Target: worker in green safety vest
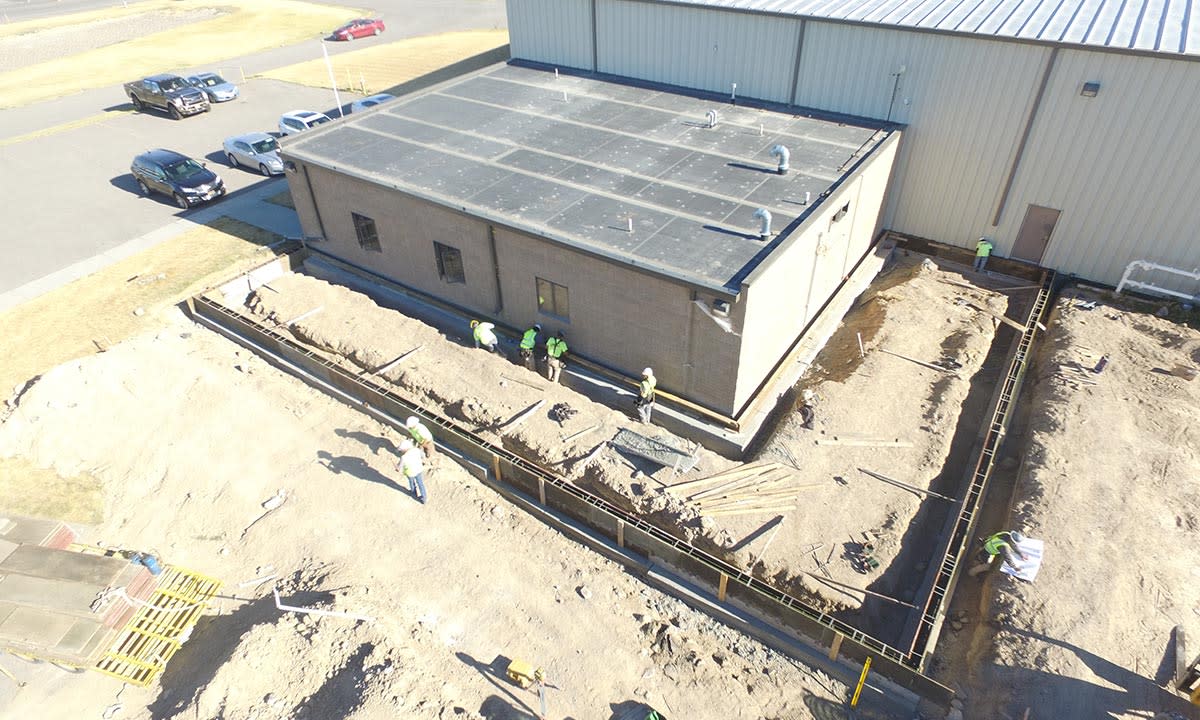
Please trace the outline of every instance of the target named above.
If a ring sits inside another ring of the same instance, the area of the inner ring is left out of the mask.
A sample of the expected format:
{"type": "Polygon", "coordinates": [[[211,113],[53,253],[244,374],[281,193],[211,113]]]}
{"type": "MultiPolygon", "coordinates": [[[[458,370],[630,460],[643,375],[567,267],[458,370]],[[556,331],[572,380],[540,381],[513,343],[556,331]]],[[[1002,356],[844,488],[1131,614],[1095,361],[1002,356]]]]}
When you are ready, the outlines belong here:
{"type": "Polygon", "coordinates": [[[977,243],[976,248],[976,253],[974,263],[974,270],[977,272],[983,272],[991,252],[994,246],[986,237],[981,237],[977,243]]]}
{"type": "Polygon", "coordinates": [[[982,546],[981,562],[969,570],[969,575],[975,576],[990,568],[998,568],[993,562],[997,556],[1003,555],[1004,561],[1014,568],[1019,568],[1020,562],[1028,559],[1024,552],[1020,550],[1019,545],[1025,538],[1017,531],[1004,531],[993,534],[985,539],[982,546]]]}
{"type": "Polygon", "coordinates": [[[657,382],[652,369],[648,367],[643,370],[642,379],[639,384],[639,394],[635,401],[635,407],[637,410],[640,421],[644,423],[649,423],[650,421],[655,399],[657,382]]]}
{"type": "Polygon", "coordinates": [[[550,338],[546,342],[546,378],[552,382],[558,382],[561,371],[565,364],[563,357],[568,352],[568,347],[566,342],[564,332],[558,331],[555,337],[550,338]]]}
{"type": "Polygon", "coordinates": [[[535,324],[524,332],[519,345],[519,354],[526,368],[532,371],[536,372],[536,360],[534,356],[534,350],[537,344],[538,335],[542,329],[540,324],[535,324]]]}

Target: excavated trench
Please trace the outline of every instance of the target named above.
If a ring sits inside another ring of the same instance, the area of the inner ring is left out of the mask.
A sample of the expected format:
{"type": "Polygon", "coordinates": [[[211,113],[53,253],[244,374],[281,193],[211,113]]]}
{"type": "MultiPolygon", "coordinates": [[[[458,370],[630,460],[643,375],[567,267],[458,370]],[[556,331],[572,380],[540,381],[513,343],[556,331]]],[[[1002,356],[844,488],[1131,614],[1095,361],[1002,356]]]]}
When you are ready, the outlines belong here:
{"type": "MultiPolygon", "coordinates": [[[[756,534],[744,535],[741,543],[731,542],[667,493],[654,491],[664,482],[638,461],[610,452],[597,457],[596,443],[604,440],[601,432],[554,458],[533,431],[495,435],[513,409],[498,410],[471,398],[442,391],[417,374],[404,371],[377,377],[373,371],[390,361],[390,351],[343,347],[290,322],[272,328],[268,318],[284,317],[261,302],[271,297],[251,294],[251,312],[210,295],[195,298],[188,304],[194,318],[252,348],[271,361],[393,425],[412,412],[434,424],[439,440],[477,466],[477,475],[511,496],[514,491],[607,539],[644,566],[664,564],[722,604],[746,610],[788,636],[839,649],[832,651],[855,663],[872,656],[878,673],[945,708],[952,692],[920,673],[927,647],[904,648],[916,610],[929,615],[931,604],[922,591],[946,564],[945,553],[939,553],[939,536],[951,523],[956,508],[926,501],[909,519],[888,520],[904,527],[897,554],[863,591],[855,591],[858,607],[830,600],[831,593],[813,592],[812,573],[756,564],[753,574],[745,571],[744,544],[756,534]]],[[[995,401],[991,389],[1014,369],[1003,362],[1016,332],[1001,332],[990,344],[958,414],[949,453],[928,489],[960,498],[973,476],[963,472],[979,443],[980,424],[995,401]]],[[[859,370],[858,353],[845,349],[853,336],[833,338],[829,347],[843,351],[825,355],[825,382],[842,382],[859,370]]],[[[878,306],[855,331],[869,344],[883,324],[886,310],[878,306]]],[[[275,279],[252,274],[230,284],[253,289],[275,279]]],[[[958,350],[963,337],[952,333],[941,344],[948,356],[958,350]]],[[[711,455],[700,462],[708,474],[729,463],[711,455]]],[[[601,419],[606,429],[622,425],[622,413],[601,419]]],[[[502,383],[511,393],[530,382],[502,383]]],[[[789,421],[783,416],[772,425],[777,431],[789,421]]],[[[930,391],[935,396],[943,392],[936,381],[930,391]]],[[[836,590],[839,582],[820,583],[836,590]]]]}

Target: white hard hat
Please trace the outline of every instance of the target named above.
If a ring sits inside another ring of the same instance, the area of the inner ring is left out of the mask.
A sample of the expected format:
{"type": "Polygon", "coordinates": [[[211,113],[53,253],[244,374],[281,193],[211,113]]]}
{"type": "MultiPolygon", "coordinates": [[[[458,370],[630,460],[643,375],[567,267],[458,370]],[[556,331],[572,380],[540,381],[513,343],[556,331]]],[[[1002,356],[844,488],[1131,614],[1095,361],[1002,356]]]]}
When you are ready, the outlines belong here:
{"type": "Polygon", "coordinates": [[[418,418],[414,416],[411,416],[406,419],[405,424],[406,427],[411,428],[417,426],[419,422],[418,418]]]}
{"type": "Polygon", "coordinates": [[[651,368],[647,367],[642,371],[642,375],[645,376],[653,376],[653,371],[651,368]]]}
{"type": "Polygon", "coordinates": [[[400,442],[399,447],[400,452],[406,452],[413,449],[414,447],[413,441],[409,439],[405,439],[400,442]]]}
{"type": "Polygon", "coordinates": [[[812,400],[816,397],[813,391],[808,389],[802,390],[802,399],[807,402],[812,400]]]}

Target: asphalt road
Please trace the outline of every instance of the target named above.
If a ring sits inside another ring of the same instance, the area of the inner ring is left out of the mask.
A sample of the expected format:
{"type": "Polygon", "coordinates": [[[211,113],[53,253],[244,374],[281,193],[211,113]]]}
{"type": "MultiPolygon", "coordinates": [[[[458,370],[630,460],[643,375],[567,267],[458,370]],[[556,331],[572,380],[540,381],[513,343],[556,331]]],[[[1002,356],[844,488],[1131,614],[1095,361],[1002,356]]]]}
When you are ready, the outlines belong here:
{"type": "MultiPolygon", "coordinates": [[[[133,156],[149,148],[164,147],[208,160],[232,192],[261,182],[273,182],[285,190],[285,182],[223,167],[220,149],[224,137],[256,130],[273,131],[282,112],[295,109],[315,109],[336,116],[332,92],[272,80],[252,79],[243,85],[241,99],[217,105],[208,113],[178,121],[156,113],[132,113],[120,86],[98,89],[34,105],[0,111],[0,197],[4,197],[5,230],[1,235],[7,260],[0,264],[0,296],[113,249],[187,215],[164,197],[140,198],[128,169],[133,156]],[[51,130],[37,137],[21,139],[26,134],[51,130]]],[[[375,4],[378,14],[390,19],[383,37],[326,45],[333,54],[405,37],[465,29],[504,27],[504,0],[384,0],[375,4]]],[[[320,57],[320,40],[315,40],[218,63],[234,78],[320,57]]],[[[113,0],[0,0],[0,11],[14,21],[22,17],[41,17],[117,5],[113,0]]],[[[344,106],[357,97],[341,93],[344,106]]],[[[210,68],[180,68],[182,72],[210,68]]],[[[239,202],[237,197],[216,202],[239,202]]]]}

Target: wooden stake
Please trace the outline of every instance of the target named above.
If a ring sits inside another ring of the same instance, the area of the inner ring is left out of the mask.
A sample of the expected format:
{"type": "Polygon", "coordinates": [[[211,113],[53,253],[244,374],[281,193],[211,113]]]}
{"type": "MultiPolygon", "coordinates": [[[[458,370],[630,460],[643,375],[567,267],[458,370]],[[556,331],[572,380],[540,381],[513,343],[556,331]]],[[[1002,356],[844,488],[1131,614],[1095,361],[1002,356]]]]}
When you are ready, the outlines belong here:
{"type": "Polygon", "coordinates": [[[759,471],[776,463],[757,463],[738,466],[707,477],[686,481],[673,485],[672,489],[688,487],[695,487],[734,478],[733,477],[759,471]]]}
{"type": "Polygon", "coordinates": [[[1024,326],[1001,314],[994,312],[987,308],[981,307],[969,302],[965,302],[966,306],[988,315],[1008,325],[1019,332],[1024,333],[1026,329],[1024,326]]]}
{"type": "Polygon", "coordinates": [[[817,439],[816,445],[837,445],[857,447],[887,447],[908,448],[913,447],[913,443],[906,441],[863,438],[842,438],[835,437],[828,439],[817,439]]]}
{"type": "Polygon", "coordinates": [[[732,489],[754,481],[754,479],[770,473],[773,470],[768,470],[757,475],[751,475],[732,480],[728,482],[706,490],[701,491],[687,497],[687,499],[693,501],[700,498],[726,492],[732,489]]]}
{"type": "Polygon", "coordinates": [[[858,470],[863,473],[882,481],[892,484],[903,489],[911,491],[920,494],[931,496],[951,502],[957,502],[956,499],[939,493],[921,488],[860,467],[858,470]]]}
{"type": "Polygon", "coordinates": [[[360,375],[365,373],[376,374],[384,374],[399,364],[408,357],[423,348],[423,344],[415,347],[399,356],[383,366],[375,370],[364,370],[360,375]]]}
{"type": "Polygon", "coordinates": [[[943,367],[929,363],[898,353],[882,348],[878,348],[878,350],[887,354],[904,359],[922,366],[931,369],[959,377],[958,373],[943,367]]]}
{"type": "Polygon", "coordinates": [[[796,505],[790,505],[786,506],[777,506],[757,508],[751,508],[731,510],[720,510],[709,512],[703,512],[700,514],[710,517],[735,516],[750,514],[758,514],[772,512],[781,513],[790,511],[796,509],[796,505]]]}
{"type": "Polygon", "coordinates": [[[527,382],[517,378],[515,378],[502,374],[500,377],[503,379],[518,383],[537,390],[541,391],[545,390],[543,386],[527,382]]]}
{"type": "Polygon", "coordinates": [[[843,634],[837,633],[832,643],[828,653],[828,659],[831,661],[836,661],[840,650],[840,647],[844,638],[843,634]]]}
{"type": "Polygon", "coordinates": [[[728,581],[728,575],[724,573],[721,573],[717,598],[719,602],[724,602],[725,598],[728,581]]]}
{"type": "Polygon", "coordinates": [[[515,417],[508,423],[500,433],[502,435],[506,434],[513,429],[520,425],[542,406],[543,406],[547,400],[543,399],[538,401],[515,417]]]}
{"type": "Polygon", "coordinates": [[[563,442],[569,442],[575,439],[593,431],[599,428],[600,424],[594,424],[569,436],[561,438],[563,442]]]}
{"type": "Polygon", "coordinates": [[[761,561],[771,543],[782,527],[784,523],[784,516],[780,515],[778,518],[778,523],[765,543],[757,558],[753,558],[749,564],[749,568],[753,568],[755,564],[761,561]]]}

